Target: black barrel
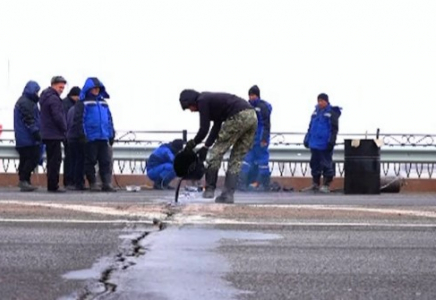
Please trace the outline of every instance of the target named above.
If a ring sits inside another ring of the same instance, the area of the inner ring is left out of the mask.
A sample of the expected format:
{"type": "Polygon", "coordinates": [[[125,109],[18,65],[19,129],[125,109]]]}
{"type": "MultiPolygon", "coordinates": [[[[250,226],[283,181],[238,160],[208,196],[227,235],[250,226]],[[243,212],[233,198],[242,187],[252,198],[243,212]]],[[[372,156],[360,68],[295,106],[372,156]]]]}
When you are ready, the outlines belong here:
{"type": "Polygon", "coordinates": [[[352,147],[352,140],[345,140],[345,157],[344,170],[345,174],[344,183],[344,194],[380,194],[380,149],[377,145],[374,140],[364,139],[366,140],[360,140],[360,145],[357,147],[352,147]]]}

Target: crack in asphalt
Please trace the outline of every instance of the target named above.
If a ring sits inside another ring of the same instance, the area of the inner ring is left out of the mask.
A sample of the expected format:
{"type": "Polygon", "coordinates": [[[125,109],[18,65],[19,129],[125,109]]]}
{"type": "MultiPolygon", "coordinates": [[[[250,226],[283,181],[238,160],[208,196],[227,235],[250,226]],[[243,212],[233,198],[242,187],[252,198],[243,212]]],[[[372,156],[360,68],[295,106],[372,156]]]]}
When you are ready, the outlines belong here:
{"type": "MultiPolygon", "coordinates": [[[[146,254],[147,249],[140,245],[141,241],[147,237],[152,231],[145,231],[135,238],[129,240],[128,246],[124,245],[120,251],[114,256],[114,262],[107,268],[102,271],[100,278],[96,281],[89,282],[77,299],[78,300],[90,300],[101,299],[110,294],[116,292],[117,288],[117,284],[111,281],[113,273],[119,271],[128,269],[137,263],[131,260],[137,258],[146,254]]],[[[159,231],[163,230],[165,227],[163,222],[157,220],[159,231]]]]}

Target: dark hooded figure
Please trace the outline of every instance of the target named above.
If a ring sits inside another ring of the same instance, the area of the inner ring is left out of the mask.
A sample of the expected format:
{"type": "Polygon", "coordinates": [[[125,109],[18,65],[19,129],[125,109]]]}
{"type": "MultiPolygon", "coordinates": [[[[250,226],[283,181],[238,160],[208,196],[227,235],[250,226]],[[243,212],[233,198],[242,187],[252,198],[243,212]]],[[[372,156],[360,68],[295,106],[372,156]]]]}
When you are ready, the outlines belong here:
{"type": "Polygon", "coordinates": [[[19,166],[18,170],[19,180],[19,186],[22,192],[36,190],[37,188],[31,185],[31,174],[38,165],[40,158],[41,141],[42,142],[40,131],[40,112],[37,104],[39,100],[38,94],[40,90],[40,87],[36,81],[29,81],[26,85],[22,94],[22,95],[15,104],[14,113],[14,128],[16,144],[16,148],[19,154],[19,166]]]}
{"type": "Polygon", "coordinates": [[[99,191],[100,189],[97,185],[95,166],[98,161],[100,175],[102,182],[102,190],[108,192],[116,192],[111,183],[112,179],[111,160],[109,152],[109,147],[113,145],[114,141],[115,133],[111,112],[105,99],[110,98],[103,83],[97,78],[92,77],[87,79],[82,89],[79,102],[74,107],[75,111],[74,116],[74,125],[80,132],[80,140],[85,143],[85,174],[89,184],[91,191],[99,191]]]}
{"type": "Polygon", "coordinates": [[[206,162],[208,166],[205,174],[206,184],[206,189],[202,196],[205,198],[213,198],[215,192],[219,169],[221,165],[224,154],[232,147],[225,180],[225,186],[220,196],[215,199],[215,203],[234,203],[234,194],[242,162],[246,154],[252,146],[256,131],[257,125],[257,117],[254,109],[248,102],[241,98],[231,94],[225,93],[214,93],[206,92],[200,93],[194,90],[183,90],[180,95],[180,103],[183,110],[188,109],[194,112],[199,112],[200,118],[200,128],[195,138],[189,141],[185,148],[191,151],[207,137],[210,127],[211,120],[214,123],[204,146],[197,152],[203,161],[207,156],[206,162]],[[209,157],[207,157],[208,150],[212,146],[209,157]]]}
{"type": "Polygon", "coordinates": [[[163,144],[153,151],[153,152],[148,159],[147,164],[147,175],[154,183],[154,188],[159,190],[166,189],[172,189],[169,185],[170,183],[176,176],[173,165],[174,159],[176,154],[183,149],[184,142],[180,139],[176,139],[170,143],[163,144]]]}
{"type": "MultiPolygon", "coordinates": [[[[64,165],[63,163],[64,173],[63,181],[65,187],[70,190],[75,190],[74,171],[74,165],[72,161],[72,158],[75,154],[71,148],[69,142],[68,136],[64,143],[64,165]]],[[[63,101],[64,111],[67,118],[67,136],[68,134],[68,113],[70,109],[74,106],[79,99],[79,97],[81,90],[79,87],[75,86],[71,88],[67,96],[63,101]]]]}
{"type": "Polygon", "coordinates": [[[305,147],[311,149],[311,156],[310,165],[313,182],[312,189],[314,191],[320,191],[324,193],[331,192],[329,187],[333,179],[335,173],[333,161],[332,162],[334,148],[339,128],[339,118],[341,115],[341,109],[330,104],[328,95],[323,93],[317,97],[318,104],[313,112],[307,133],[304,140],[305,147]],[[321,176],[323,176],[323,184],[320,188],[321,180],[321,176]]]}

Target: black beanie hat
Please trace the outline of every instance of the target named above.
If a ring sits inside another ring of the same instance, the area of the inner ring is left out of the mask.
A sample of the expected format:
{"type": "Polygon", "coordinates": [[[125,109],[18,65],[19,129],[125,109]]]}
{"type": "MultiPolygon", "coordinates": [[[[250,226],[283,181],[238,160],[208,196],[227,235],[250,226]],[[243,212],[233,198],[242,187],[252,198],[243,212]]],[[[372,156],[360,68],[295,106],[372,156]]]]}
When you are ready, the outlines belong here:
{"type": "Polygon", "coordinates": [[[81,89],[77,86],[73,86],[75,87],[72,87],[68,95],[69,96],[79,96],[81,91],[81,89]]]}
{"type": "Polygon", "coordinates": [[[248,95],[255,95],[260,98],[260,90],[258,86],[256,85],[252,86],[249,90],[248,95]]]}
{"type": "Polygon", "coordinates": [[[183,149],[184,141],[181,139],[176,139],[171,142],[171,146],[175,151],[176,153],[182,150],[183,149]]]}
{"type": "Polygon", "coordinates": [[[327,101],[325,102],[329,102],[329,98],[327,94],[323,93],[321,93],[320,95],[319,93],[317,100],[321,99],[327,101]]]}

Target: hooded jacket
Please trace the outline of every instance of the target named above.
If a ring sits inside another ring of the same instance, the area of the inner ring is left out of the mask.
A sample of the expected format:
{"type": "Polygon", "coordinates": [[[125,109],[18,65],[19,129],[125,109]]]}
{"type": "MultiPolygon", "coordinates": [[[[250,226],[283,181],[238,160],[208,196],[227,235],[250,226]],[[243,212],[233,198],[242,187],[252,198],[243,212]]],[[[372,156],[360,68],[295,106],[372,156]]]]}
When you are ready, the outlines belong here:
{"type": "Polygon", "coordinates": [[[34,81],[30,81],[26,84],[21,97],[17,101],[14,108],[14,129],[16,144],[17,148],[23,147],[34,146],[40,144],[40,141],[36,141],[33,136],[34,133],[40,131],[40,112],[37,104],[39,100],[38,93],[41,87],[34,81]]]}
{"type": "Polygon", "coordinates": [[[210,127],[210,122],[213,121],[213,126],[207,139],[205,145],[209,147],[212,146],[218,136],[222,123],[234,115],[246,109],[253,109],[251,105],[245,100],[235,95],[224,93],[203,92],[198,95],[195,100],[200,116],[200,127],[194,139],[196,144],[200,144],[208,134],[210,127]]]}
{"type": "Polygon", "coordinates": [[[317,105],[312,115],[307,134],[306,134],[304,143],[311,149],[319,150],[323,151],[328,149],[330,147],[334,147],[339,129],[339,118],[341,115],[341,108],[328,104],[327,108],[320,109],[317,105]]]}
{"type": "Polygon", "coordinates": [[[41,108],[41,135],[43,139],[52,140],[64,140],[66,137],[67,126],[66,123],[66,117],[63,106],[62,101],[59,94],[52,88],[50,87],[42,92],[39,103],[41,108]]]}
{"type": "Polygon", "coordinates": [[[91,77],[87,79],[80,94],[80,100],[74,107],[75,112],[73,124],[80,132],[82,136],[86,137],[87,141],[105,140],[107,141],[114,138],[115,134],[111,112],[105,99],[109,99],[110,97],[103,84],[99,79],[91,77]],[[98,95],[94,95],[89,91],[96,87],[100,87],[100,92],[98,95]]]}
{"type": "Polygon", "coordinates": [[[67,117],[67,115],[70,109],[74,106],[76,102],[68,96],[66,98],[62,100],[63,102],[64,112],[67,117]]]}
{"type": "Polygon", "coordinates": [[[170,143],[163,144],[153,151],[149,158],[147,162],[147,172],[149,172],[153,169],[161,165],[166,163],[173,164],[174,159],[176,154],[183,148],[183,140],[176,140],[170,143]]]}

